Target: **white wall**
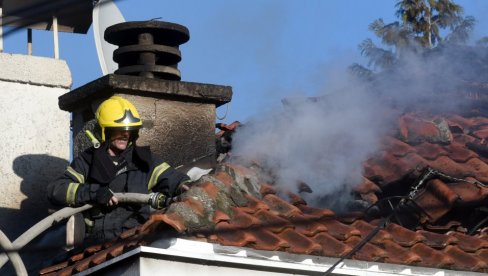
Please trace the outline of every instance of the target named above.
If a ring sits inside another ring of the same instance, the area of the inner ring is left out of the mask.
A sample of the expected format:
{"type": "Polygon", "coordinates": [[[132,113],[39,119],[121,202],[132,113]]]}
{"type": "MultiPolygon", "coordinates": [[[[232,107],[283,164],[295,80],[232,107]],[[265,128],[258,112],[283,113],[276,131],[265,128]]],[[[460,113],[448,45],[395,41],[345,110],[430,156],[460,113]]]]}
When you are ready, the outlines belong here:
{"type": "Polygon", "coordinates": [[[8,54],[0,53],[0,193],[0,229],[12,240],[46,215],[48,207],[46,196],[46,187],[49,182],[65,170],[69,157],[69,128],[70,114],[58,108],[58,97],[69,91],[72,82],[70,72],[65,61],[41,57],[8,54]]]}

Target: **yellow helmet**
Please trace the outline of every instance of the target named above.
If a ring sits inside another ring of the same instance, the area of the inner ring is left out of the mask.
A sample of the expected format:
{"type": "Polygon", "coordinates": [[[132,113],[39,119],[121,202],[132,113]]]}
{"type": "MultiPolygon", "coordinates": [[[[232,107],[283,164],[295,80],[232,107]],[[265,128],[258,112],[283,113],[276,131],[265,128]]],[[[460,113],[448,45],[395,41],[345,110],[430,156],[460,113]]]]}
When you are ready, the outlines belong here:
{"type": "Polygon", "coordinates": [[[101,128],[101,134],[102,142],[106,140],[106,129],[131,130],[139,130],[142,126],[142,122],[139,114],[137,110],[133,104],[129,101],[119,96],[113,96],[101,103],[96,112],[96,118],[98,123],[101,128]]]}

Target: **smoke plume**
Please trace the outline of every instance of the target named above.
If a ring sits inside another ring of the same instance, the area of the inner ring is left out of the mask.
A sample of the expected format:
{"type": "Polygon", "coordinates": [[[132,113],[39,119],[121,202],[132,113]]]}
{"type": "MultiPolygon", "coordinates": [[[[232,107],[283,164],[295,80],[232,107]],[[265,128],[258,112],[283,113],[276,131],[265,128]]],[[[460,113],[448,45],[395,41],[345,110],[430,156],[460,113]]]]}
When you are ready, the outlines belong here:
{"type": "Polygon", "coordinates": [[[476,79],[484,72],[486,77],[486,48],[468,47],[444,47],[432,52],[428,55],[413,53],[405,54],[401,66],[377,74],[374,80],[365,81],[355,78],[342,67],[334,72],[345,72],[333,78],[323,90],[325,92],[315,97],[297,97],[284,99],[282,106],[252,119],[235,133],[233,143],[233,155],[246,162],[256,161],[263,167],[272,172],[275,184],[286,190],[298,192],[299,183],[306,183],[314,192],[310,194],[302,194],[309,204],[329,207],[347,199],[353,185],[360,183],[362,172],[362,163],[378,151],[382,139],[387,133],[395,135],[394,129],[399,114],[407,111],[459,112],[471,102],[460,91],[469,83],[474,83],[482,80],[476,79]]]}

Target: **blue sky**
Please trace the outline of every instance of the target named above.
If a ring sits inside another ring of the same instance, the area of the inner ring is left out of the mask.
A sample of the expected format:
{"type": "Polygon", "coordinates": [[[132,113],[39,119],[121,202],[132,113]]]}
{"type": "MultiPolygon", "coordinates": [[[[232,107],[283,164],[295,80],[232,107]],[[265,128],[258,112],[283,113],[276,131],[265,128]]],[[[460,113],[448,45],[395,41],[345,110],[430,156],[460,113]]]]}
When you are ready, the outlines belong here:
{"type": "MultiPolygon", "coordinates": [[[[337,72],[344,71],[349,64],[363,61],[356,46],[366,38],[374,38],[367,25],[376,19],[382,17],[386,23],[396,20],[393,0],[268,0],[264,1],[210,0],[205,1],[187,0],[170,1],[154,0],[120,0],[116,3],[127,21],[148,20],[154,18],[184,25],[190,30],[190,41],[180,47],[183,59],[179,66],[184,81],[218,84],[232,86],[234,94],[227,116],[223,121],[229,123],[235,120],[245,121],[279,105],[282,98],[291,95],[314,95],[323,93],[328,81],[337,72]]],[[[91,27],[87,35],[60,33],[60,57],[67,61],[72,73],[74,89],[101,76],[91,27]]],[[[465,8],[465,15],[473,15],[477,20],[473,40],[488,34],[488,1],[482,0],[455,1],[465,8]]],[[[52,33],[33,30],[33,55],[53,57],[52,33]]],[[[20,31],[4,39],[5,52],[26,54],[26,31],[20,31]]],[[[221,117],[225,115],[227,107],[222,106],[216,112],[221,117]]]]}

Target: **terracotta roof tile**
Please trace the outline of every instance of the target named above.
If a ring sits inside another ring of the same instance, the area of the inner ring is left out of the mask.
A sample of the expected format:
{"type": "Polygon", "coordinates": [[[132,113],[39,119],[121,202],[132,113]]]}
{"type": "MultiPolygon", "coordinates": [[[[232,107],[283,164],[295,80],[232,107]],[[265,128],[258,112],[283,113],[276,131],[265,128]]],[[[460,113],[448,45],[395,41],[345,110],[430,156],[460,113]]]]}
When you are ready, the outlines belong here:
{"type": "Polygon", "coordinates": [[[410,247],[419,242],[423,242],[426,240],[425,236],[405,228],[399,225],[394,223],[390,223],[385,229],[393,238],[394,241],[399,244],[403,246],[407,246],[410,247]]]}
{"type": "Polygon", "coordinates": [[[468,161],[469,159],[474,158],[479,156],[474,152],[468,149],[464,144],[456,143],[452,143],[444,147],[444,148],[447,152],[449,157],[450,158],[456,162],[460,163],[464,163],[468,161]]]}
{"type": "Polygon", "coordinates": [[[444,156],[448,155],[448,152],[441,146],[437,144],[433,144],[428,142],[424,142],[419,145],[416,146],[417,153],[423,158],[429,160],[434,160],[438,158],[440,156],[444,156]]]}
{"type": "Polygon", "coordinates": [[[319,222],[327,227],[328,231],[329,234],[335,238],[342,241],[346,240],[353,236],[361,237],[361,232],[353,227],[342,223],[337,220],[334,218],[324,218],[319,220],[319,222]]]}
{"type": "Polygon", "coordinates": [[[335,257],[340,257],[346,254],[351,251],[352,247],[340,241],[339,241],[327,233],[320,233],[316,235],[313,238],[316,242],[322,246],[322,252],[324,256],[335,257]]]}
{"type": "Polygon", "coordinates": [[[216,224],[220,222],[229,222],[230,218],[227,214],[219,210],[216,210],[212,221],[216,224]]]}
{"type": "Polygon", "coordinates": [[[288,192],[287,195],[291,204],[295,206],[302,205],[307,205],[307,203],[301,196],[294,193],[288,192]]]}
{"type": "Polygon", "coordinates": [[[277,192],[275,188],[271,185],[267,183],[261,183],[261,187],[260,192],[262,195],[272,194],[276,194],[277,192]]]}
{"type": "Polygon", "coordinates": [[[244,228],[253,227],[251,226],[261,225],[262,221],[257,218],[253,215],[251,215],[243,211],[239,208],[234,208],[233,211],[234,211],[232,217],[228,222],[236,227],[244,228]]]}
{"type": "Polygon", "coordinates": [[[255,239],[255,242],[252,247],[259,250],[278,251],[284,250],[290,247],[290,244],[285,240],[279,236],[265,229],[261,228],[252,228],[254,229],[249,229],[249,233],[253,235],[255,239]]]}
{"type": "Polygon", "coordinates": [[[470,172],[470,173],[471,174],[466,176],[470,176],[474,177],[480,181],[486,183],[488,183],[488,164],[482,161],[478,158],[473,158],[469,160],[466,163],[465,169],[470,172]]]}
{"type": "Polygon", "coordinates": [[[468,143],[472,143],[477,141],[478,139],[472,136],[465,134],[455,134],[453,135],[454,139],[454,142],[462,145],[466,145],[468,143]]]}
{"type": "Polygon", "coordinates": [[[414,244],[411,249],[413,253],[417,254],[421,259],[421,265],[429,267],[448,268],[455,264],[453,259],[442,252],[434,249],[422,243],[414,244]]]}
{"type": "Polygon", "coordinates": [[[352,188],[354,189],[352,190],[361,194],[374,193],[381,192],[381,188],[372,181],[364,177],[361,178],[361,182],[360,184],[352,188]]]}
{"type": "Polygon", "coordinates": [[[287,229],[279,235],[290,244],[290,247],[286,250],[291,253],[311,255],[319,255],[322,251],[322,246],[311,239],[294,231],[294,229],[287,229]]]}
{"type": "MultiPolygon", "coordinates": [[[[91,247],[60,264],[42,270],[45,274],[56,272],[67,275],[86,269],[123,253],[150,240],[151,236],[156,236],[170,227],[193,238],[204,239],[224,245],[250,247],[254,249],[339,257],[346,254],[375,228],[379,219],[368,221],[357,216],[345,217],[325,208],[311,207],[299,194],[277,191],[276,187],[260,180],[255,170],[232,164],[225,164],[214,174],[206,177],[183,196],[180,202],[173,203],[166,211],[153,214],[145,224],[125,232],[114,242],[91,247]]],[[[430,166],[450,176],[488,182],[488,165],[484,150],[488,117],[466,118],[456,115],[444,118],[431,116],[424,117],[411,113],[401,117],[399,121],[400,129],[398,138],[389,136],[384,141],[381,152],[364,162],[364,179],[353,191],[363,199],[371,203],[377,202],[392,184],[410,185],[424,167],[430,166]],[[477,142],[479,147],[467,146],[477,142]]],[[[456,206],[471,206],[488,198],[488,188],[474,183],[450,181],[442,178],[432,180],[414,198],[416,205],[423,211],[419,227],[425,229],[413,231],[397,224],[390,224],[365,244],[352,258],[357,260],[374,261],[442,268],[488,272],[488,231],[478,230],[476,236],[469,236],[458,232],[442,233],[463,227],[462,218],[458,221],[448,216],[456,206]]]]}
{"type": "Polygon", "coordinates": [[[475,131],[471,134],[474,134],[472,135],[480,139],[486,139],[484,140],[488,139],[488,127],[484,127],[480,129],[476,131],[475,131]]]}
{"type": "Polygon", "coordinates": [[[455,267],[459,270],[478,271],[482,271],[487,269],[488,267],[487,263],[478,258],[463,251],[456,246],[449,246],[443,250],[449,257],[453,259],[455,263],[455,267]]]}
{"type": "MultiPolygon", "coordinates": [[[[361,237],[364,238],[372,231],[377,227],[375,226],[374,226],[362,220],[359,220],[354,222],[351,226],[352,226],[361,232],[361,237]]],[[[370,242],[376,245],[382,245],[387,241],[391,241],[393,238],[389,233],[383,230],[380,230],[371,240],[370,242]]]]}
{"type": "Polygon", "coordinates": [[[297,232],[303,235],[310,237],[317,235],[318,233],[327,232],[328,230],[326,226],[317,222],[311,217],[307,215],[302,215],[297,217],[296,217],[292,220],[294,225],[297,232]]]}
{"type": "Polygon", "coordinates": [[[289,203],[277,196],[273,194],[267,194],[263,197],[263,201],[270,207],[270,210],[274,211],[285,217],[289,218],[297,216],[302,214],[302,213],[299,208],[289,203]]]}
{"type": "Polygon", "coordinates": [[[458,240],[458,239],[453,236],[445,235],[423,230],[418,230],[417,233],[425,237],[425,239],[422,243],[432,248],[438,249],[442,249],[449,245],[457,244],[458,240]]]}
{"type": "Polygon", "coordinates": [[[233,182],[233,178],[227,173],[223,171],[219,171],[215,173],[214,178],[220,181],[225,185],[229,187],[231,187],[233,182]]]}
{"type": "Polygon", "coordinates": [[[488,248],[488,241],[481,240],[478,238],[471,236],[466,235],[458,232],[449,232],[448,235],[455,237],[458,241],[457,245],[459,249],[463,250],[463,251],[472,253],[477,251],[481,249],[488,248]]]}
{"type": "Polygon", "coordinates": [[[408,264],[410,265],[420,263],[422,258],[418,255],[409,249],[411,248],[405,248],[395,242],[386,240],[383,245],[384,250],[386,251],[388,255],[385,261],[390,263],[403,264],[408,264]]]}
{"type": "Polygon", "coordinates": [[[263,225],[272,232],[274,233],[278,233],[282,232],[288,228],[293,228],[293,226],[291,222],[272,213],[269,211],[261,210],[256,213],[253,215],[261,221],[261,225],[263,225]]]}
{"type": "MultiPolygon", "coordinates": [[[[372,261],[381,262],[385,260],[388,256],[387,252],[381,248],[370,243],[366,243],[352,258],[358,260],[372,261]]],[[[351,247],[353,247],[360,243],[362,240],[360,237],[356,236],[350,236],[345,242],[345,244],[351,247]]]]}
{"type": "Polygon", "coordinates": [[[218,242],[230,246],[238,246],[242,247],[255,242],[256,240],[255,236],[252,235],[246,231],[235,225],[232,225],[226,222],[219,222],[215,227],[218,242]]]}
{"type": "Polygon", "coordinates": [[[388,136],[384,139],[383,149],[387,152],[391,153],[393,156],[398,157],[402,157],[406,155],[406,154],[413,153],[417,151],[417,149],[402,141],[392,137],[388,136]]]}
{"type": "Polygon", "coordinates": [[[335,213],[329,209],[321,208],[317,208],[311,207],[307,205],[298,205],[297,207],[305,214],[309,215],[317,219],[335,217],[335,213]]]}

